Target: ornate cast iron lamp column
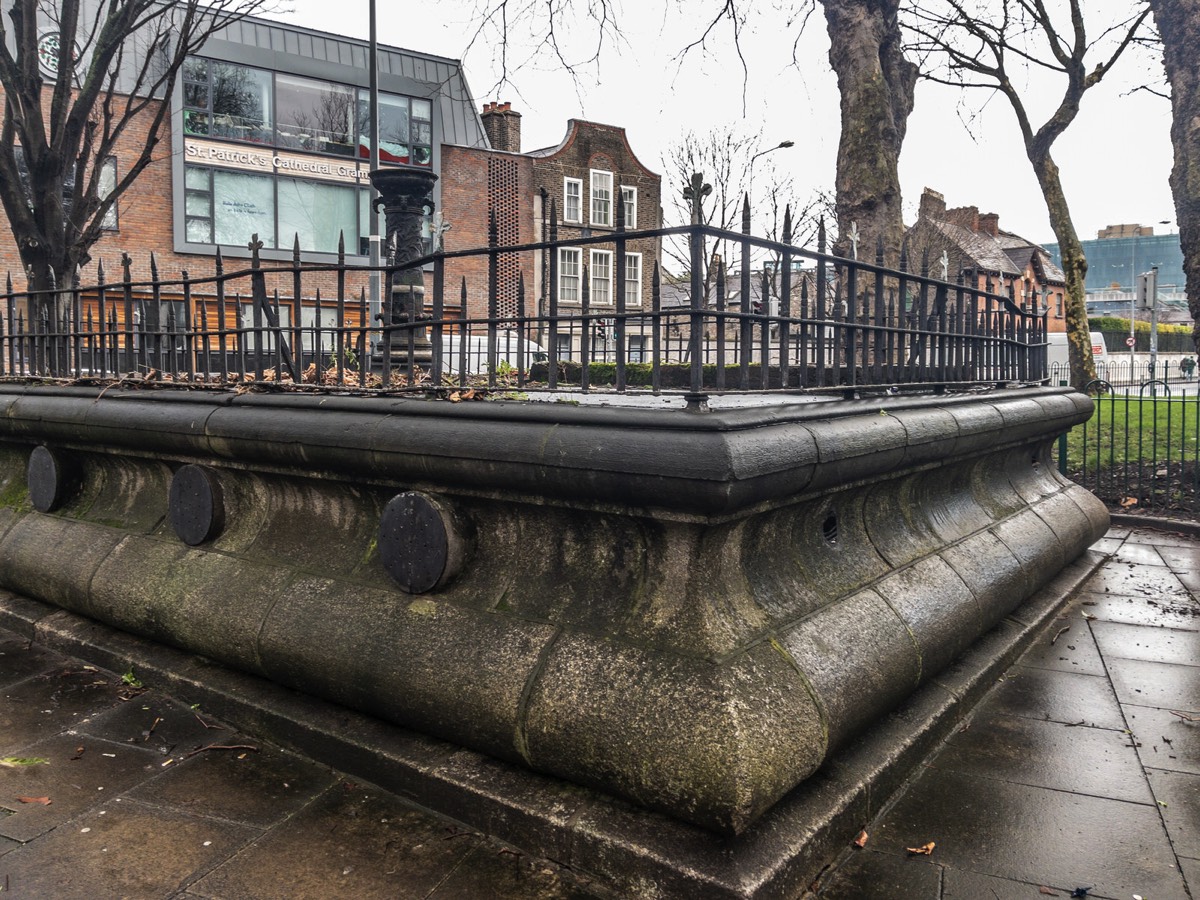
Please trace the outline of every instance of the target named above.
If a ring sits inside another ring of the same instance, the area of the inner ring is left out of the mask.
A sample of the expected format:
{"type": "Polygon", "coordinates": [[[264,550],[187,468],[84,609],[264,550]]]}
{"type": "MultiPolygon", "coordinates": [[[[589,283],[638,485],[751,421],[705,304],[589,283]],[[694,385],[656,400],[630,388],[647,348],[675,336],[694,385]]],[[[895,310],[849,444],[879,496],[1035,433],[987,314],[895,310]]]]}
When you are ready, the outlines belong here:
{"type": "MultiPolygon", "coordinates": [[[[383,313],[385,324],[395,326],[420,320],[424,311],[424,278],[421,268],[416,266],[405,268],[405,264],[426,254],[422,225],[426,216],[433,212],[432,190],[438,176],[427,170],[390,168],[370,171],[370,180],[380,196],[376,203],[382,206],[385,216],[386,240],[398,268],[391,276],[390,300],[383,313]]],[[[432,346],[422,326],[409,331],[397,330],[389,332],[385,344],[391,367],[407,372],[411,332],[412,362],[428,370],[432,367],[432,346]]]]}

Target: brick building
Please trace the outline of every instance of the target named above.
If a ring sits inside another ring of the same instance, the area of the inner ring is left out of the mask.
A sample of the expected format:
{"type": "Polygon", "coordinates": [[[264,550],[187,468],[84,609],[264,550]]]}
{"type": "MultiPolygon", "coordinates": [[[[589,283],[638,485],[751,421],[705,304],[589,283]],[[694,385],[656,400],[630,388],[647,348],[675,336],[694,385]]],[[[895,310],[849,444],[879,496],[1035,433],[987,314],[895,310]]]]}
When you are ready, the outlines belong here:
{"type": "Polygon", "coordinates": [[[922,194],[917,222],[909,228],[906,237],[912,267],[919,266],[924,254],[928,254],[931,276],[940,278],[943,253],[948,266],[948,278],[953,281],[962,271],[968,282],[982,289],[990,282],[993,292],[1012,295],[1023,307],[1031,299],[1048,308],[1047,330],[1065,332],[1065,276],[1044,248],[1020,236],[1000,229],[998,213],[982,213],[974,206],[947,209],[944,195],[927,187],[922,194]]]}
{"type": "MultiPolygon", "coordinates": [[[[343,238],[348,263],[367,264],[370,227],[369,49],[367,42],[250,17],[232,24],[207,41],[199,55],[189,58],[177,82],[157,159],[119,200],[108,231],[91,252],[94,261],[103,261],[107,280],[121,279],[121,255],[129,254],[134,282],[149,278],[152,252],[162,279],[177,279],[185,269],[192,279],[212,274],[218,249],[228,271],[247,266],[251,235],[259,237],[264,264],[291,261],[296,242],[305,263],[333,263],[343,238]]],[[[458,61],[381,45],[378,55],[380,165],[442,171],[442,144],[487,147],[487,138],[458,61]]],[[[10,232],[0,228],[0,270],[13,273],[15,289],[22,290],[21,264],[10,232]]],[[[119,176],[123,161],[133,157],[146,132],[131,127],[110,164],[119,176]]],[[[310,308],[316,288],[332,303],[337,279],[306,276],[303,289],[310,308]]],[[[365,274],[346,279],[352,319],[368,280],[365,274]]],[[[95,283],[95,269],[81,273],[83,285],[95,283]]],[[[279,279],[272,284],[288,292],[290,279],[279,279]]]]}
{"type": "MultiPolygon", "coordinates": [[[[150,279],[152,254],[161,280],[209,277],[219,250],[227,273],[248,266],[250,237],[257,234],[264,266],[289,263],[296,243],[304,263],[335,263],[340,239],[349,264],[368,264],[370,221],[369,55],[366,42],[257,19],[245,19],[214,35],[180,72],[158,158],[118,200],[109,229],[91,252],[109,283],[122,279],[121,259],[128,254],[133,282],[150,279]]],[[[446,250],[486,247],[492,220],[499,246],[547,240],[553,206],[561,237],[615,234],[621,213],[627,230],[660,226],[660,179],[636,158],[622,128],[571,119],[564,140],[554,147],[522,153],[520,115],[507,104],[475,108],[459,62],[383,45],[378,54],[380,165],[424,169],[439,176],[433,191],[434,207],[453,228],[445,236],[446,250]]],[[[628,242],[624,273],[614,272],[614,244],[562,249],[552,262],[559,271],[556,288],[564,313],[581,304],[585,270],[592,306],[599,312],[646,304],[659,247],[659,240],[628,242]]],[[[495,314],[515,317],[523,308],[528,315],[548,311],[551,257],[540,250],[501,255],[496,279],[495,314]]],[[[447,315],[459,314],[459,287],[465,277],[469,315],[489,315],[488,262],[484,256],[447,263],[447,315]]],[[[333,272],[304,277],[301,302],[281,305],[283,324],[313,325],[317,289],[326,308],[337,304],[338,280],[333,272]]],[[[368,276],[352,273],[344,280],[345,324],[356,327],[365,316],[368,276]]],[[[17,291],[25,287],[12,234],[0,229],[0,272],[12,272],[17,291]]],[[[146,132],[130,128],[110,165],[119,176],[123,160],[133,158],[146,132]]],[[[227,294],[241,293],[241,306],[232,304],[222,327],[235,328],[239,310],[249,316],[248,289],[231,282],[227,294]]],[[[180,317],[181,288],[164,283],[162,297],[180,317]]],[[[271,278],[267,290],[292,298],[291,277],[271,278]]],[[[198,300],[215,293],[210,283],[192,291],[198,300]]],[[[80,274],[84,286],[96,283],[95,268],[80,274]]],[[[210,303],[205,322],[216,327],[210,303]]],[[[122,327],[124,310],[112,303],[122,327]]],[[[151,291],[134,290],[144,302],[151,291]]]]}
{"type": "MultiPolygon", "coordinates": [[[[641,163],[634,153],[623,128],[571,118],[565,136],[557,146],[525,152],[521,150],[521,116],[507,104],[488,103],[481,116],[490,147],[443,146],[441,210],[452,227],[444,237],[447,251],[487,245],[490,221],[496,222],[496,242],[501,247],[549,241],[552,222],[560,240],[616,236],[621,223],[627,231],[659,228],[661,221],[661,178],[641,163]]],[[[660,259],[661,241],[657,238],[628,241],[623,272],[615,272],[616,244],[612,241],[558,249],[556,257],[537,249],[500,255],[497,270],[496,308],[489,311],[487,259],[449,260],[446,279],[450,285],[467,284],[467,313],[472,317],[515,317],[521,311],[522,295],[526,315],[548,311],[552,290],[563,313],[581,308],[584,291],[595,314],[648,307],[654,264],[660,259]]]]}

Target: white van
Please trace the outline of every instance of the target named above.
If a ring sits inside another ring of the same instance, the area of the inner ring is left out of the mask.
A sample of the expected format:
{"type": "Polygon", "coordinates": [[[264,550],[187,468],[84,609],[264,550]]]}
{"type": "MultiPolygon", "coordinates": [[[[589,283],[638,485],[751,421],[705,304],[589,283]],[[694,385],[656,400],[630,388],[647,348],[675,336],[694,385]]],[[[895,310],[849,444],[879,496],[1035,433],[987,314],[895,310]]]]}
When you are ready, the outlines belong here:
{"type": "MultiPolygon", "coordinates": [[[[1066,332],[1049,332],[1047,336],[1047,371],[1053,382],[1061,373],[1064,378],[1069,367],[1067,337],[1066,332]]],[[[1097,362],[1107,360],[1109,356],[1102,333],[1098,332],[1089,332],[1093,356],[1097,362]]]]}
{"type": "MultiPolygon", "coordinates": [[[[442,372],[447,375],[458,375],[463,371],[469,375],[488,374],[489,344],[486,333],[466,336],[464,348],[463,336],[458,333],[443,333],[442,338],[442,372]],[[465,369],[461,366],[465,348],[465,369]]],[[[548,355],[544,348],[536,343],[523,339],[518,332],[503,330],[496,333],[496,370],[523,368],[526,372],[533,364],[548,361],[548,355]]]]}

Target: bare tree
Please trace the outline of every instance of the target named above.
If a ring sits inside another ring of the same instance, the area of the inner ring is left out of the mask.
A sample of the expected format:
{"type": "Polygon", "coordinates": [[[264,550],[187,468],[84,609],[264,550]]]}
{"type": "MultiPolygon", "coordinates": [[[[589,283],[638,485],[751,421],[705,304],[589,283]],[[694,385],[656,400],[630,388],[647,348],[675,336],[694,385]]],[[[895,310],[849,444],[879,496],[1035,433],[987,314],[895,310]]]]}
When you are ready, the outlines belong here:
{"type": "MultiPolygon", "coordinates": [[[[755,4],[748,0],[686,0],[661,0],[662,8],[684,8],[695,30],[680,36],[674,58],[682,62],[691,53],[709,53],[718,45],[746,80],[750,64],[742,48],[743,34],[757,17],[767,27],[790,29],[798,39],[818,6],[824,9],[830,42],[830,61],[838,77],[842,115],[836,178],[836,214],[839,234],[848,236],[852,224],[856,224],[863,243],[872,247],[881,236],[895,263],[903,232],[898,160],[914,98],[916,67],[904,57],[897,12],[902,0],[794,0],[781,4],[755,4]]],[[[597,66],[607,46],[621,41],[619,5],[611,0],[475,0],[473,44],[490,47],[501,72],[500,86],[511,74],[534,60],[513,57],[509,37],[512,29],[520,29],[533,39],[539,63],[549,61],[576,77],[597,66]],[[566,36],[581,33],[594,36],[583,55],[571,56],[566,36]]],[[[835,244],[835,251],[848,251],[848,238],[835,244]]],[[[720,176],[704,172],[715,187],[720,176]]]]}
{"type": "MultiPolygon", "coordinates": [[[[7,13],[11,31],[0,16],[0,85],[5,107],[0,128],[0,203],[7,217],[32,291],[46,291],[54,284],[67,284],[77,268],[89,261],[91,249],[101,236],[107,214],[154,158],[170,108],[169,99],[186,56],[197,52],[209,37],[231,23],[263,7],[264,0],[214,0],[203,5],[193,0],[170,3],[154,0],[11,0],[7,13]],[[104,161],[114,155],[119,143],[137,148],[113,182],[102,187],[104,161]]],[[[31,302],[30,316],[53,314],[52,295],[31,302]]]]}
{"type": "MultiPolygon", "coordinates": [[[[804,246],[816,233],[816,218],[830,209],[826,193],[817,191],[815,198],[799,209],[793,179],[779,170],[767,153],[792,146],[789,140],[762,149],[762,132],[748,134],[730,124],[704,134],[690,133],[666,151],[664,162],[666,192],[670,199],[664,213],[667,226],[690,224],[692,203],[681,188],[690,184],[693,173],[701,173],[711,190],[704,198],[702,223],[726,231],[741,232],[744,204],[748,202],[758,227],[753,234],[774,241],[782,240],[785,214],[791,214],[794,225],[792,243],[804,246]]],[[[719,269],[742,261],[733,259],[736,250],[728,241],[704,239],[702,278],[705,302],[712,303],[719,269]]],[[[664,241],[665,268],[676,276],[689,276],[691,267],[690,248],[686,239],[664,241]]],[[[757,262],[766,263],[779,255],[765,252],[757,254],[757,262]]]]}
{"type": "Polygon", "coordinates": [[[914,101],[917,67],[904,56],[898,12],[901,0],[822,0],[830,39],[830,62],[837,76],[841,102],[841,124],[836,179],[836,203],[838,236],[834,252],[848,256],[850,232],[855,225],[865,246],[872,247],[882,238],[887,261],[896,264],[904,232],[898,162],[914,101]]]}
{"type": "Polygon", "coordinates": [[[1194,322],[1193,339],[1196,349],[1200,354],[1200,126],[1200,71],[1196,63],[1196,48],[1200,46],[1200,0],[1149,0],[1162,45],[1164,67],[1170,91],[1173,114],[1171,136],[1174,153],[1174,164],[1170,180],[1183,253],[1189,308],[1194,322]]]}
{"type": "Polygon", "coordinates": [[[1064,0],[1068,21],[1060,22],[1044,0],[1007,0],[985,3],[974,0],[912,0],[906,22],[913,35],[912,48],[922,62],[923,77],[936,82],[1002,94],[1013,109],[1030,163],[1046,203],[1049,220],[1060,247],[1068,298],[1065,312],[1072,386],[1080,390],[1095,378],[1085,303],[1086,260],[1061,182],[1059,168],[1051,153],[1055,141],[1076,118],[1085,92],[1099,84],[1141,32],[1149,11],[1145,9],[1101,30],[1099,37],[1089,40],[1082,0],[1064,0]],[[1026,67],[1058,77],[1063,93],[1051,113],[1040,126],[1033,121],[1020,85],[1026,67]]]}

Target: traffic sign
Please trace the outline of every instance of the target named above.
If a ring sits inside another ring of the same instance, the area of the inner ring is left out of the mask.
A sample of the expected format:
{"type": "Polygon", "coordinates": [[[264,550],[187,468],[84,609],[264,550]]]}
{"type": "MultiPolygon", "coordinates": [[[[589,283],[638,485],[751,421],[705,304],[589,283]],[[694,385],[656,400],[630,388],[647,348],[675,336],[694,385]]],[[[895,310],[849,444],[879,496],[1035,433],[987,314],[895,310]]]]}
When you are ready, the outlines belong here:
{"type": "Polygon", "coordinates": [[[1133,347],[1135,343],[1135,337],[1131,336],[1125,339],[1126,346],[1133,347]]]}

